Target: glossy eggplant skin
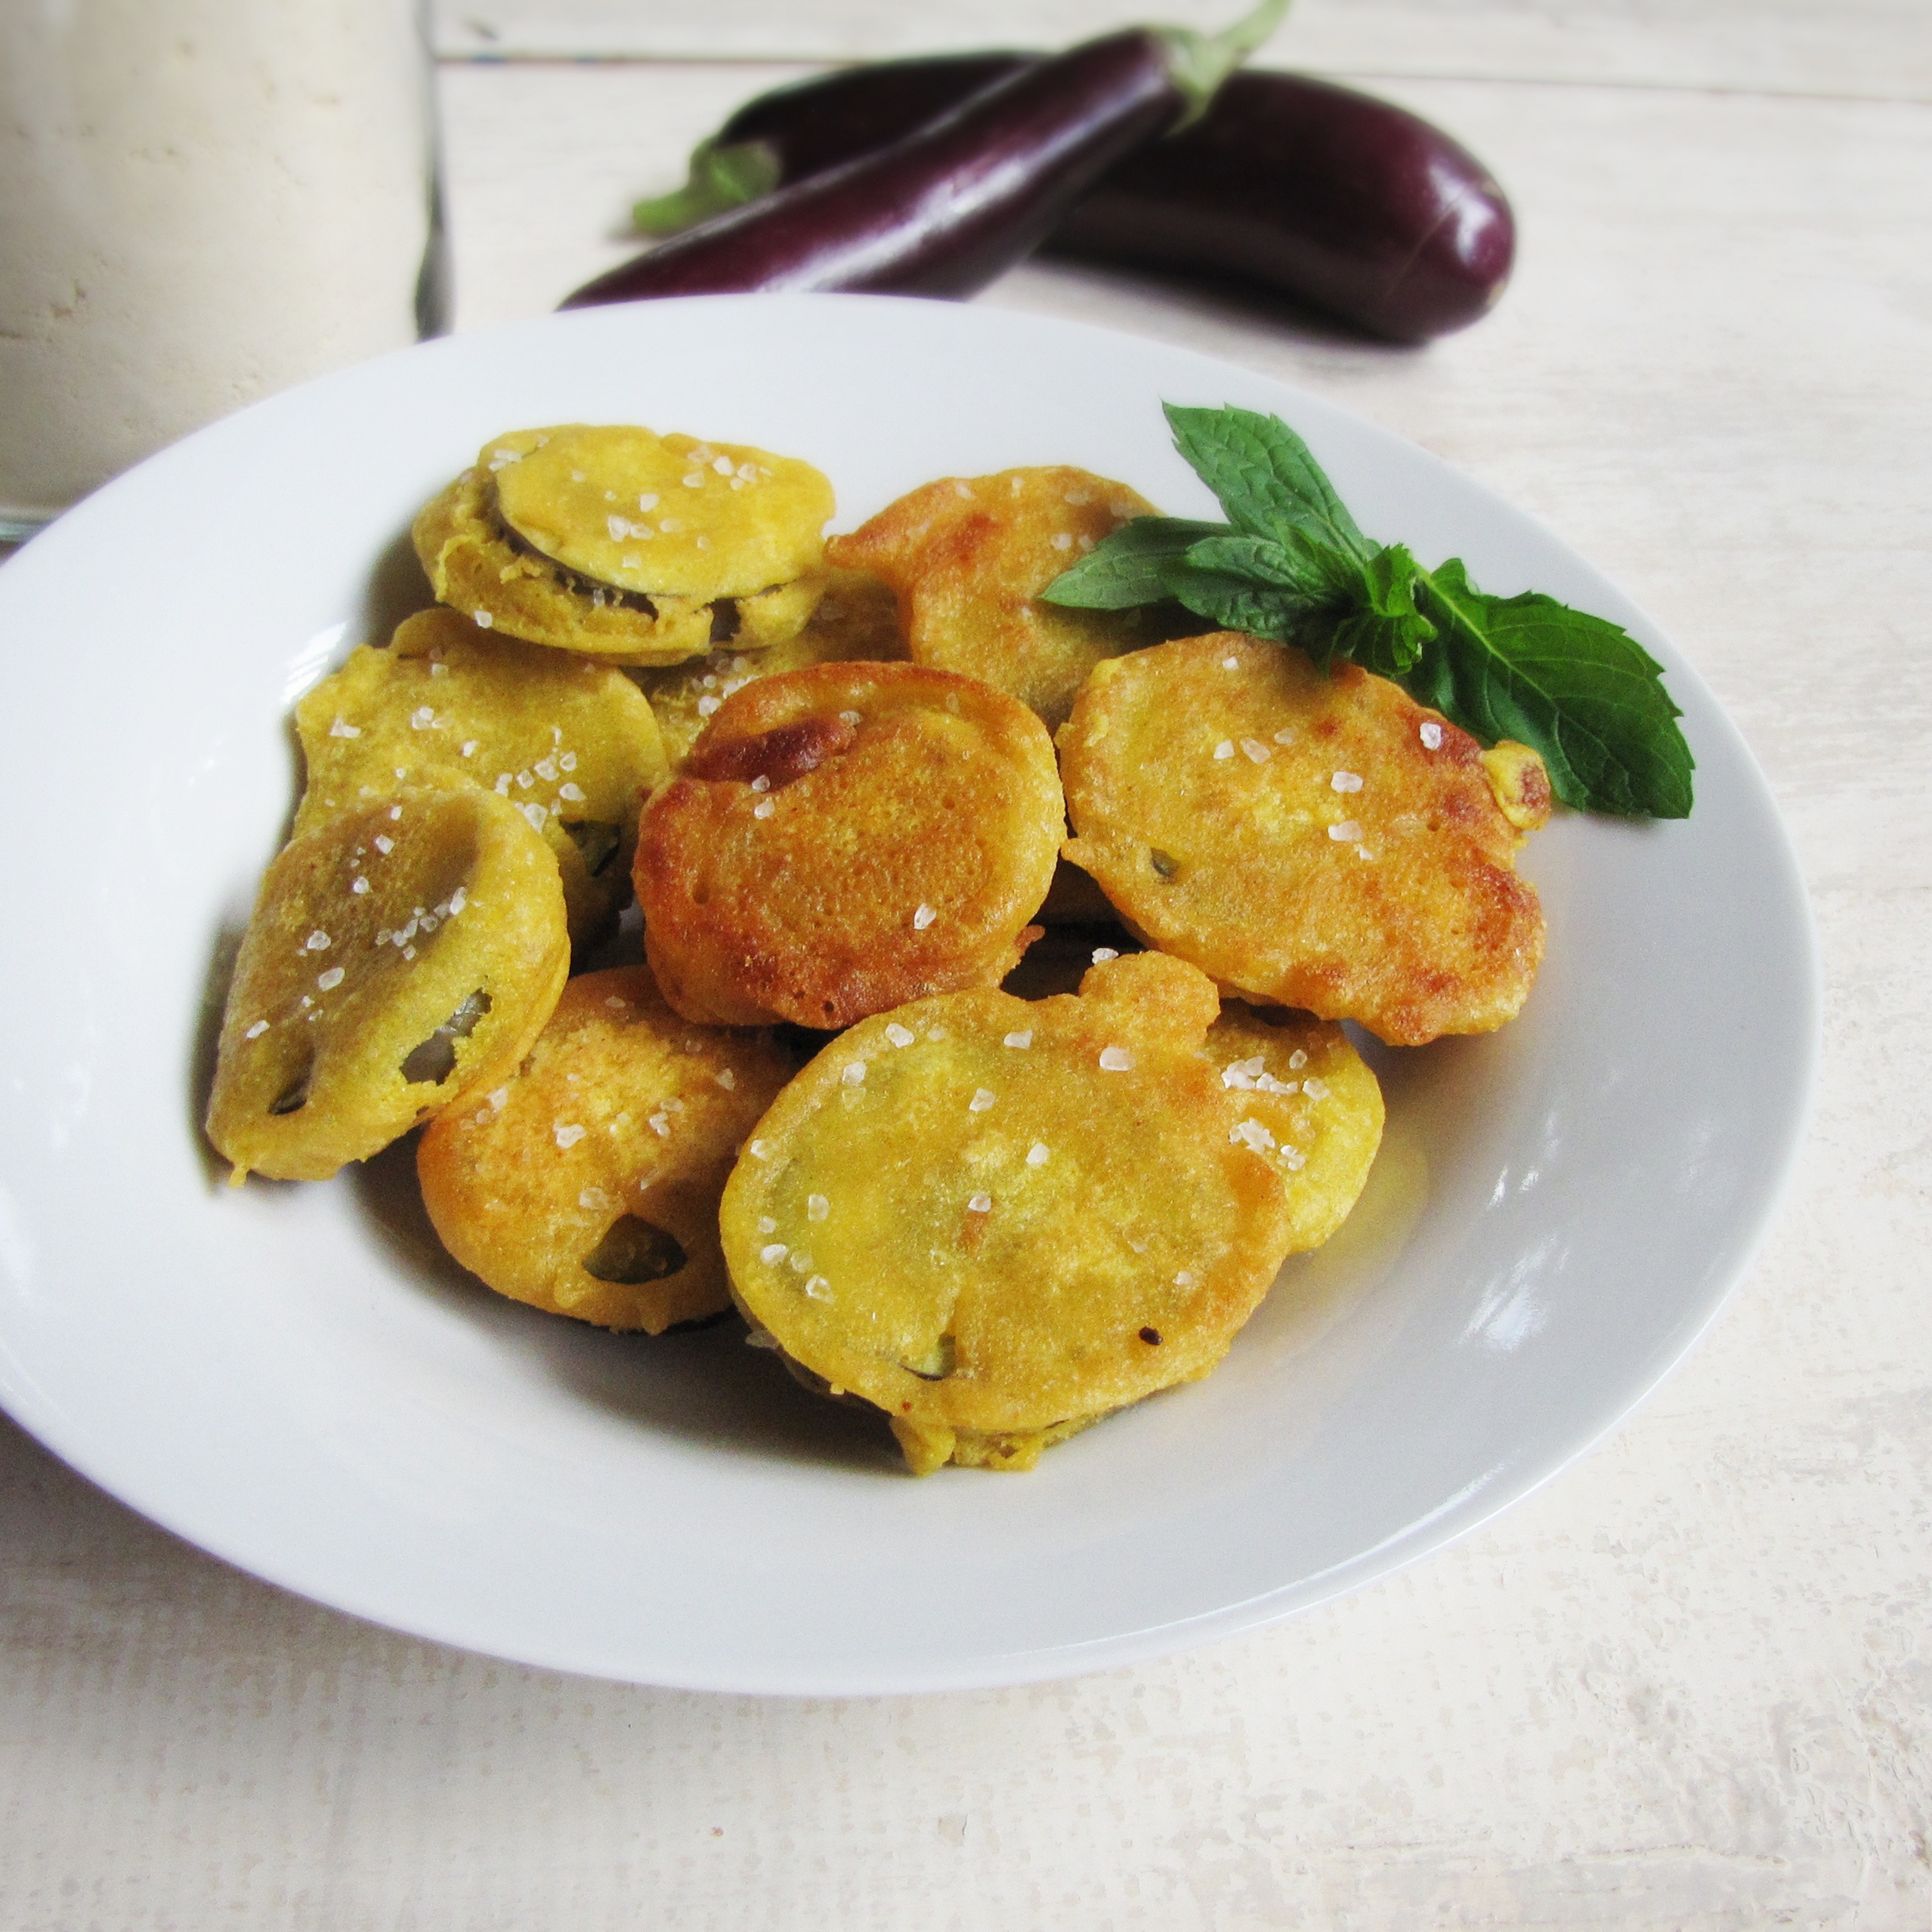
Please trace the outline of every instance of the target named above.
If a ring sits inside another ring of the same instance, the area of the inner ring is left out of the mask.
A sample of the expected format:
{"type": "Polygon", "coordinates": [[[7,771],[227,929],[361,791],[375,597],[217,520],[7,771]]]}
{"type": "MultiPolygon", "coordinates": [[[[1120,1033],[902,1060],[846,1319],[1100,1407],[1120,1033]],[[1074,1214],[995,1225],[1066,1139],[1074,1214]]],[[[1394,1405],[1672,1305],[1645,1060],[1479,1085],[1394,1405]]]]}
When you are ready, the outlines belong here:
{"type": "MultiPolygon", "coordinates": [[[[1243,71],[1226,79],[1203,117],[1118,161],[1046,240],[1047,249],[1165,272],[1210,273],[1284,292],[1388,339],[1414,342],[1466,326],[1485,314],[1501,295],[1514,259],[1514,218],[1503,191],[1480,161],[1437,128],[1392,104],[1333,83],[1284,73],[1243,71]]],[[[1035,56],[1003,52],[898,60],[839,70],[760,96],[735,112],[713,137],[714,145],[757,141],[773,156],[781,181],[793,182],[904,135],[978,86],[1022,70],[1035,56]]]]}
{"type": "Polygon", "coordinates": [[[1500,185],[1468,151],[1418,116],[1340,85],[1286,74],[1250,73],[1232,76],[1202,120],[1117,163],[1056,230],[1049,245],[1057,250],[1169,270],[1218,270],[1297,296],[1389,339],[1415,342],[1463,327],[1485,315],[1503,293],[1514,259],[1514,218],[1500,185]]]}
{"type": "Polygon", "coordinates": [[[1032,249],[1112,163],[1177,123],[1189,104],[1171,70],[1167,42],[1155,31],[1134,29],[1028,64],[902,138],[779,188],[771,194],[705,221],[577,290],[562,306],[571,308],[654,297],[769,289],[855,291],[957,297],[975,292],[1032,249]]]}

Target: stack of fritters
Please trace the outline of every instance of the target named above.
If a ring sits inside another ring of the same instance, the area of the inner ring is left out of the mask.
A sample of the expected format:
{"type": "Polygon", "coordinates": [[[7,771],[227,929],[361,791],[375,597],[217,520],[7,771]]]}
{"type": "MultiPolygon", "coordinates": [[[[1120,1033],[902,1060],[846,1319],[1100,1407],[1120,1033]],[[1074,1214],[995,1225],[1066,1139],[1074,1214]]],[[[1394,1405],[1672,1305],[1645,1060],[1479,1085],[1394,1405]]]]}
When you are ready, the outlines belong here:
{"type": "Polygon", "coordinates": [[[1486,751],[1385,682],[1239,635],[1181,636],[1176,614],[1062,612],[1038,593],[1145,502],[1122,485],[1064,466],[936,481],[822,551],[831,490],[808,465],[751,448],[634,428],[571,425],[502,435],[419,518],[415,539],[441,607],[409,620],[385,649],[359,649],[297,709],[308,775],[292,843],[269,870],[232,989],[208,1125],[238,1172],[321,1177],[426,1121],[417,1161],[426,1206],[451,1253],[500,1294],[598,1326],[658,1333],[738,1306],[802,1380],[879,1408],[917,1472],[948,1463],[1015,1470],[1105,1414],[1211,1369],[1290,1256],[1328,1238],[1364,1186],[1383,1125],[1377,1080],[1337,1022],[1405,1044],[1499,1025],[1521,1006],[1542,951],[1542,915],[1512,861],[1550,804],[1541,765],[1519,746],[1486,751]],[[634,879],[646,963],[564,975],[609,931],[634,879]],[[1019,976],[1021,956],[1053,917],[1072,920],[1019,976]]]}

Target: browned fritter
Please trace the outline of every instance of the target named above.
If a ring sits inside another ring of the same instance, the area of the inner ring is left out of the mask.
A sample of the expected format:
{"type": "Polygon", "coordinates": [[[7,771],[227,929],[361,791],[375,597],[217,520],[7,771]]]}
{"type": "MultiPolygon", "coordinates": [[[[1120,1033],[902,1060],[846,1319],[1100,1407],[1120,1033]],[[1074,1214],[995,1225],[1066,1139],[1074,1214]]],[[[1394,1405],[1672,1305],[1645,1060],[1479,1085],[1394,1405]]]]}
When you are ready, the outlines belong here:
{"type": "Polygon", "coordinates": [[[1019,468],[977,478],[941,478],[897,500],[852,533],[830,539],[828,561],[877,574],[898,592],[908,655],[915,663],[961,672],[991,683],[1031,708],[1051,728],[1065,719],[1077,692],[1096,663],[1155,641],[1162,633],[1149,612],[1082,611],[1042,604],[1037,594],[1118,526],[1153,509],[1132,489],[1074,467],[1019,468]]]}
{"type": "Polygon", "coordinates": [[[808,623],[795,636],[750,651],[730,642],[679,666],[632,673],[656,717],[671,774],[677,773],[710,719],[734,691],[763,677],[826,662],[901,660],[905,654],[898,630],[897,601],[889,586],[861,573],[828,569],[820,576],[824,589],[808,623]]]}
{"type": "Polygon", "coordinates": [[[1548,779],[1532,753],[1507,744],[1485,755],[1471,737],[1390,683],[1348,664],[1325,673],[1300,651],[1228,632],[1167,643],[1098,667],[1059,737],[1073,838],[1065,855],[1089,871],[1134,929],[1248,997],[1358,1021],[1392,1044],[1493,1030],[1519,1010],[1542,957],[1545,926],[1535,894],[1513,870],[1520,831],[1547,816],[1548,779]]]}
{"type": "Polygon", "coordinates": [[[971,679],[904,664],[841,662],[761,679],[726,699],[675,778],[654,796],[641,824],[635,874],[649,962],[671,1006],[700,1023],[751,1025],[777,1019],[827,1029],[932,994],[998,983],[1034,935],[1027,923],[1046,894],[1065,821],[1051,741],[1036,717],[1015,700],[971,679]]]}
{"type": "Polygon", "coordinates": [[[425,1205],[446,1247],[487,1286],[511,1298],[602,1327],[653,1332],[720,1312],[730,1305],[718,1229],[718,1203],[740,1144],[794,1070],[794,1062],[769,1034],[696,1028],[669,1011],[644,967],[588,973],[569,981],[549,1021],[518,1070],[440,1114],[422,1139],[417,1162],[425,1205]]]}

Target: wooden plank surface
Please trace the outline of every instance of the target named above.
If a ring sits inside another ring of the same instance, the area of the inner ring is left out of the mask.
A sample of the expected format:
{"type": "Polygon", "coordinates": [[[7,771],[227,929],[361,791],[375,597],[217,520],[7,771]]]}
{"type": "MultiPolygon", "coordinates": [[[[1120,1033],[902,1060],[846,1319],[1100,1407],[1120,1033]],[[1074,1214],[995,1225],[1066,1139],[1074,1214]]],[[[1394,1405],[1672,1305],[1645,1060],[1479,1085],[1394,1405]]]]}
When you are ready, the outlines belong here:
{"type": "MultiPolygon", "coordinates": [[[[1333,73],[1735,89],[1932,100],[1932,25],[1920,0],[1297,0],[1264,57],[1275,63],[1333,73]]],[[[434,0],[435,44],[444,57],[835,61],[986,45],[1055,46],[1111,29],[1136,17],[1212,29],[1238,14],[1244,0],[1164,0],[1139,17],[1110,0],[977,0],[970,6],[905,5],[885,0],[716,0],[700,7],[660,0],[434,0]]]]}
{"type": "MultiPolygon", "coordinates": [[[[1786,814],[1814,900],[1827,986],[1826,1056],[1811,1140],[1785,1214],[1734,1304],[1686,1365],[1603,1449],[1482,1532],[1401,1575],[1281,1627],[1160,1662],[1057,1686],[917,1699],[763,1702],[631,1689],[505,1666],[361,1625],[242,1577],[131,1516],[0,1423],[0,1927],[97,1927],[824,1928],[849,1932],[1276,1932],[1276,1928],[1591,1927],[1714,1932],[1765,1925],[1917,1932],[1931,1924],[1932,1549],[1932,682],[1924,670],[1932,594],[1932,261],[1924,248],[1932,130],[1896,9],[1562,7],[1464,9],[1495,27],[1490,76],[1391,80],[1389,91],[1470,141],[1512,190],[1524,232],[1518,280],[1490,320],[1419,352],[1359,343],[1283,309],[1070,266],[1027,267],[981,298],[1160,335],[1318,390],[1423,443],[1545,521],[1648,607],[1692,658],[1745,732],[1786,814]],[[1793,45],[1841,39],[1839,82],[1686,82],[1683,47],[1721,48],[1725,22],[1787,23],[1793,45]],[[1617,44],[1612,85],[1528,82],[1517,70],[1581,18],[1617,44]]],[[[713,63],[453,66],[444,90],[462,326],[538,312],[625,250],[622,214],[735,99],[790,69],[713,63]]],[[[821,7],[784,17],[834,29],[997,39],[994,16],[821,7]]],[[[1388,73],[1422,72],[1451,42],[1453,8],[1387,1],[1388,73]]]]}

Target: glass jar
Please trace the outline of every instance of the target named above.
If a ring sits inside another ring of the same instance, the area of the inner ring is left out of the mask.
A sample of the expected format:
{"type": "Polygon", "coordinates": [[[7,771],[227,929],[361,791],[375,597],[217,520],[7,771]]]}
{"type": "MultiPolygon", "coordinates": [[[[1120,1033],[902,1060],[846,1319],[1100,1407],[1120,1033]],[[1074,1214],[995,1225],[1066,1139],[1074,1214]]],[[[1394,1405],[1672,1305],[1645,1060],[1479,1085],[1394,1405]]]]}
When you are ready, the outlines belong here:
{"type": "Polygon", "coordinates": [[[430,60],[416,0],[0,0],[0,539],[20,539],[123,468],[189,431],[274,391],[440,329],[444,286],[430,60]]]}

